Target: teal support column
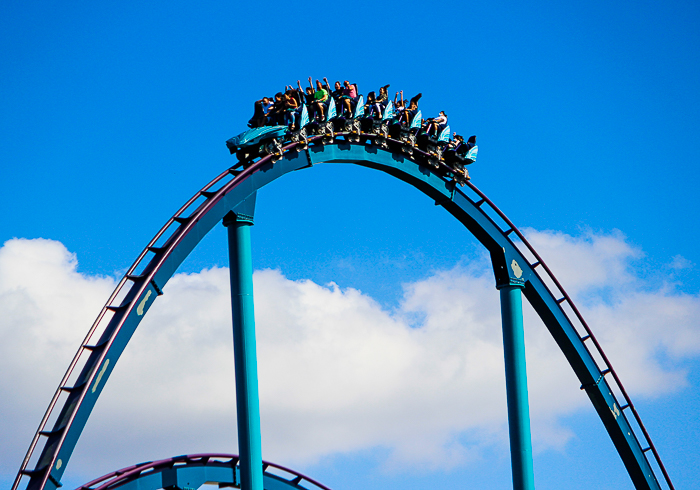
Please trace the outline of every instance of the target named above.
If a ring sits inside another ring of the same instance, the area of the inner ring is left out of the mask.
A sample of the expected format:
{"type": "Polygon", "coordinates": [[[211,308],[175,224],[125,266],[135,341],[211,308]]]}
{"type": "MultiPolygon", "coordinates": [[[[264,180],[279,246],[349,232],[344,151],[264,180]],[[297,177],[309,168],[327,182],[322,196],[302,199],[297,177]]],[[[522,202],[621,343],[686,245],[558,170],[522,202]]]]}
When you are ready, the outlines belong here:
{"type": "Polygon", "coordinates": [[[525,351],[523,326],[521,284],[510,284],[499,286],[500,293],[505,365],[509,430],[513,485],[514,490],[534,490],[534,480],[528,398],[525,351]]]}
{"type": "Polygon", "coordinates": [[[230,212],[225,217],[223,223],[228,229],[228,236],[232,306],[237,416],[241,490],[263,490],[263,479],[257,365],[253,298],[252,263],[250,229],[253,224],[252,212],[248,214],[230,212]]]}

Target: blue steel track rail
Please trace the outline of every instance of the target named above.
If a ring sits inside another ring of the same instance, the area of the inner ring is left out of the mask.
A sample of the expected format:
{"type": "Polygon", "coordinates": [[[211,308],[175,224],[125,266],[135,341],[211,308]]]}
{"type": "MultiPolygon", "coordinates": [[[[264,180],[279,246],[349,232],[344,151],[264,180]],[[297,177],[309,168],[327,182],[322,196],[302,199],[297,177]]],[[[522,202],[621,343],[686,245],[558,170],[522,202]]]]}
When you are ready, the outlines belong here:
{"type": "MultiPolygon", "coordinates": [[[[518,280],[523,282],[525,296],[539,315],[569,362],[595,408],[637,489],[662,489],[646,454],[649,450],[669,489],[674,488],[661,460],[630,398],[600,345],[571,299],[538,254],[521,233],[495,205],[469,181],[463,191],[448,176],[451,170],[440,161],[436,169],[428,164],[430,157],[415,147],[411,156],[374,144],[374,134],[360,134],[360,143],[343,140],[347,133],[337,133],[335,143],[324,143],[322,136],[310,137],[308,149],[295,142],[284,146],[284,156],[275,162],[270,154],[242,168],[234,167],[220,174],[183,205],[155,236],[123,277],[88,332],[53,397],[26,454],[12,488],[16,490],[28,476],[27,489],[56,489],[92,409],[116,363],[139,323],[172,275],[203,237],[231,210],[245,209],[259,188],[289,172],[322,163],[351,163],[383,171],[412,185],[433,199],[456,218],[489,250],[497,281],[510,275],[509,269],[519,268],[518,280]],[[41,443],[42,449],[36,461],[32,457],[41,443]],[[567,315],[563,305],[568,305],[574,315],[567,315]]],[[[402,144],[389,138],[382,143],[396,147],[402,144]]]]}
{"type": "MultiPolygon", "coordinates": [[[[219,487],[240,487],[240,469],[238,465],[239,459],[237,455],[213,453],[215,454],[204,454],[184,455],[157,461],[138,464],[118,470],[98,478],[81,486],[76,490],[109,490],[120,488],[127,490],[155,490],[163,488],[179,489],[190,488],[198,488],[205,483],[217,483],[219,487]]],[[[263,481],[265,490],[330,490],[328,487],[298,472],[276,464],[263,461],[263,481]]]]}

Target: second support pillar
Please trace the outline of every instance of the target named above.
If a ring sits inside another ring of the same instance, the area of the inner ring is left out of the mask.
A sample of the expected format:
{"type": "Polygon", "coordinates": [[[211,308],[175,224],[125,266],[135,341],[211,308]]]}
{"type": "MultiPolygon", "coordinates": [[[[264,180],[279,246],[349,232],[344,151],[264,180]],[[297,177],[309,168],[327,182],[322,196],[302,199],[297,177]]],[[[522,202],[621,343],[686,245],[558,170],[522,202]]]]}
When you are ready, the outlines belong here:
{"type": "Polygon", "coordinates": [[[513,485],[514,490],[534,490],[534,481],[529,411],[522,309],[522,286],[513,284],[500,286],[501,309],[505,366],[509,430],[513,485]]]}
{"type": "Polygon", "coordinates": [[[250,229],[253,224],[252,216],[230,213],[224,219],[223,223],[228,230],[233,329],[236,393],[241,490],[263,490],[263,480],[257,366],[253,296],[252,263],[250,229]]]}

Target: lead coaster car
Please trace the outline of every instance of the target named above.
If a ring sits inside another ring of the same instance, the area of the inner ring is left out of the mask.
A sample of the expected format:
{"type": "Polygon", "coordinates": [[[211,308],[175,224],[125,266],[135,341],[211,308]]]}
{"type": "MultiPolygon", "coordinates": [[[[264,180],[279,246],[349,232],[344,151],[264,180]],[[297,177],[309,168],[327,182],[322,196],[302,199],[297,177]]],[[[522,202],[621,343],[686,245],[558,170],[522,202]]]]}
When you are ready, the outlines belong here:
{"type": "Polygon", "coordinates": [[[273,155],[272,159],[273,163],[281,159],[283,153],[282,144],[285,140],[295,142],[300,149],[306,149],[308,145],[307,126],[309,122],[307,106],[303,105],[300,117],[299,129],[292,131],[285,125],[267,126],[259,128],[253,128],[227,140],[226,144],[231,154],[235,153],[238,159],[245,167],[255,158],[273,155]]]}
{"type": "Polygon", "coordinates": [[[226,144],[231,154],[236,154],[239,161],[245,165],[256,158],[269,155],[273,155],[273,162],[278,160],[283,156],[282,143],[287,136],[288,131],[288,127],[284,125],[278,125],[251,129],[227,140],[226,144]]]}

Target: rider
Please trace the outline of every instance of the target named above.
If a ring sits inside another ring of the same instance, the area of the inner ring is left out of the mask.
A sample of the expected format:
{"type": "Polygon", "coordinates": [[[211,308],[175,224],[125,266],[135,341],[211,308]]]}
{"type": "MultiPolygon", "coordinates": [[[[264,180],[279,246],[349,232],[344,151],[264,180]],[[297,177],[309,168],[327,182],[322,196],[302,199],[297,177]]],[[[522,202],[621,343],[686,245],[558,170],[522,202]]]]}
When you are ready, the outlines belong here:
{"type": "MultiPolygon", "coordinates": [[[[314,93],[314,108],[318,115],[320,115],[320,119],[322,122],[325,118],[325,110],[329,101],[329,97],[328,93],[324,88],[320,81],[321,80],[316,80],[316,90],[314,93]]],[[[313,89],[312,81],[312,77],[308,78],[309,84],[313,89]]]]}

